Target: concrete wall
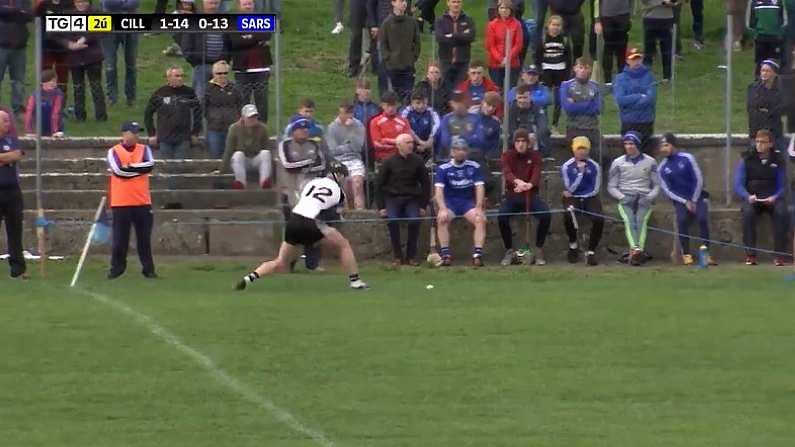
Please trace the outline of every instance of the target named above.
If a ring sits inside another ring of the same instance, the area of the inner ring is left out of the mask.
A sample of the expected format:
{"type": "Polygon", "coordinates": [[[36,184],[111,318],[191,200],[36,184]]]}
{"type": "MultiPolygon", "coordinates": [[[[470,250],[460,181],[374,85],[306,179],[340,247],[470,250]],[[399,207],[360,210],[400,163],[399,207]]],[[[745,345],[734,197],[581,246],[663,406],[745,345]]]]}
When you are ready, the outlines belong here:
{"type": "MultiPolygon", "coordinates": [[[[266,258],[274,256],[282,239],[281,213],[274,211],[259,212],[251,211],[210,210],[206,211],[162,210],[156,212],[153,248],[156,254],[182,255],[239,256],[257,256],[266,258]],[[245,224],[252,221],[269,221],[273,223],[245,224]]],[[[77,255],[82,247],[93,216],[91,211],[57,211],[48,213],[48,219],[56,222],[49,235],[49,251],[54,254],[77,255]]],[[[359,259],[391,260],[392,256],[385,225],[371,222],[363,223],[350,222],[337,225],[350,240],[359,259]]],[[[739,245],[742,241],[739,209],[715,208],[711,214],[713,239],[739,245]]],[[[568,242],[564,231],[562,214],[554,214],[550,233],[546,246],[547,258],[553,262],[564,262],[568,242]]],[[[601,260],[612,262],[616,257],[605,250],[610,247],[617,251],[624,251],[626,247],[623,224],[608,220],[599,253],[601,260]]],[[[451,241],[454,257],[459,262],[468,262],[472,245],[471,230],[464,221],[458,220],[453,225],[451,241]]],[[[650,231],[647,250],[658,259],[669,260],[674,245],[673,235],[650,231]]],[[[496,263],[504,252],[496,220],[490,218],[484,257],[490,263],[496,263]]],[[[669,230],[673,229],[673,212],[669,206],[658,206],[650,220],[651,226],[669,230]]],[[[30,210],[26,215],[25,247],[34,251],[37,245],[34,224],[35,214],[30,210]]],[[[714,247],[713,253],[723,259],[735,261],[742,259],[743,251],[733,248],[714,247]]],[[[513,219],[515,247],[525,246],[524,219],[518,217],[513,219]]],[[[772,248],[768,222],[763,221],[760,226],[760,247],[772,248]]],[[[429,244],[429,229],[427,221],[421,228],[420,256],[425,257],[429,244]]],[[[375,219],[377,213],[370,211],[345,213],[346,220],[375,219]]],[[[108,253],[109,246],[92,247],[92,253],[108,253]]],[[[617,217],[613,205],[606,206],[607,214],[617,217]]],[[[581,226],[587,234],[591,224],[581,219],[581,226]]],[[[5,237],[0,239],[0,252],[5,253],[5,237]]],[[[536,223],[531,225],[531,241],[535,238],[536,223]]]]}

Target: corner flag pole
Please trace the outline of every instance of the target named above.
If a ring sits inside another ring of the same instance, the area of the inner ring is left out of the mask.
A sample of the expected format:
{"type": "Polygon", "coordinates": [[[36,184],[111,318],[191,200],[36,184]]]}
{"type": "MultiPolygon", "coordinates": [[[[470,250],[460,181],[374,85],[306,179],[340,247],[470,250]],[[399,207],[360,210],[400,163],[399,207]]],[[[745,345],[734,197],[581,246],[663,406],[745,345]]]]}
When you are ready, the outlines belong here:
{"type": "Polygon", "coordinates": [[[102,196],[100,203],[96,210],[92,224],[84,245],[77,267],[69,287],[75,287],[81,273],[85,259],[91,244],[97,225],[97,223],[104,208],[106,203],[106,196],[102,196]]]}
{"type": "Polygon", "coordinates": [[[41,17],[37,16],[34,21],[35,35],[35,87],[34,91],[35,105],[35,123],[36,131],[35,136],[36,160],[36,198],[37,216],[35,220],[36,232],[39,255],[40,277],[47,278],[46,227],[46,220],[43,207],[42,192],[41,164],[42,152],[41,138],[42,128],[41,83],[42,82],[41,75],[43,65],[42,60],[43,49],[42,36],[43,29],[41,17]]]}

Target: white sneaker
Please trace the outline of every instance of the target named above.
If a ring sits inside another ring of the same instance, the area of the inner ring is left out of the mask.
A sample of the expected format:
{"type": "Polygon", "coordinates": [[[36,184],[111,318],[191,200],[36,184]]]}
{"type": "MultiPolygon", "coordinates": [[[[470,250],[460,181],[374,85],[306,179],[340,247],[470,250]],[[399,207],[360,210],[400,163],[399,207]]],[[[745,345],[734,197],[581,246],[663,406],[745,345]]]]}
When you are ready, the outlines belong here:
{"type": "Polygon", "coordinates": [[[366,283],[361,280],[355,280],[357,281],[350,282],[350,287],[353,289],[360,290],[364,290],[369,288],[369,287],[366,283]]]}
{"type": "Polygon", "coordinates": [[[342,33],[342,32],[344,29],[344,27],[342,23],[341,22],[337,22],[334,28],[331,32],[331,34],[335,34],[334,35],[342,33]]]}

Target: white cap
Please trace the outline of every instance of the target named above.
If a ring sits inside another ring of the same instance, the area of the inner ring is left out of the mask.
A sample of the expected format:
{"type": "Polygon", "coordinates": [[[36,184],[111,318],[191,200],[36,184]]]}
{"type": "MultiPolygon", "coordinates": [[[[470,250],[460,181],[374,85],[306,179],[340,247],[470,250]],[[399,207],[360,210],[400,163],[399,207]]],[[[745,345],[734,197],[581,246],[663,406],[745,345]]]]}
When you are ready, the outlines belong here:
{"type": "Polygon", "coordinates": [[[247,104],[242,108],[241,115],[246,118],[247,118],[258,115],[258,111],[255,105],[253,104],[247,104]]]}

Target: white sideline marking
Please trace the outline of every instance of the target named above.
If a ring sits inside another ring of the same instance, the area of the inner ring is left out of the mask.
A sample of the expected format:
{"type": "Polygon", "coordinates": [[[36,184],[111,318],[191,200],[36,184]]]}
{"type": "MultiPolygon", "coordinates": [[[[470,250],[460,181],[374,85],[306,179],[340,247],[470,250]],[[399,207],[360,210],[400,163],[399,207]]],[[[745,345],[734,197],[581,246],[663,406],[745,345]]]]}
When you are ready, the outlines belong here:
{"type": "Polygon", "coordinates": [[[206,355],[187,345],[177,336],[157,323],[153,318],[105,295],[85,290],[78,289],[100,303],[107,305],[125,314],[176,349],[189,357],[201,366],[219,382],[246,400],[256,405],[293,430],[309,437],[318,444],[324,447],[335,447],[335,443],[319,431],[306,426],[288,411],[276,405],[266,396],[259,394],[249,386],[235,378],[218,366],[206,355]]]}

